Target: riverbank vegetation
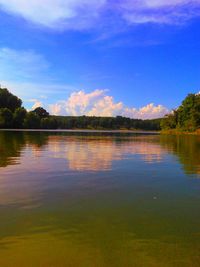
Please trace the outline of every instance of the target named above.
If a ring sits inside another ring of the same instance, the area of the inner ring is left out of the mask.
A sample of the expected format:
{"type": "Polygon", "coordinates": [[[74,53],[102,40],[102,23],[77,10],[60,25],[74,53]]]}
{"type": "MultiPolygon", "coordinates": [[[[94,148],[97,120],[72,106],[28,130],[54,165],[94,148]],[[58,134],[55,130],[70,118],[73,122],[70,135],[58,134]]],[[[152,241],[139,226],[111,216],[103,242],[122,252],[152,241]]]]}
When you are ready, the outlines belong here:
{"type": "Polygon", "coordinates": [[[163,131],[163,132],[168,133],[177,133],[175,134],[182,133],[199,133],[200,125],[200,94],[189,94],[183,101],[181,105],[175,110],[174,110],[169,114],[165,116],[166,117],[161,120],[161,127],[163,131]]]}
{"type": "Polygon", "coordinates": [[[161,119],[146,120],[136,119],[132,119],[120,116],[114,117],[106,117],[84,116],[56,116],[50,115],[43,107],[39,107],[31,111],[27,111],[22,105],[22,101],[16,96],[11,93],[6,89],[0,89],[0,128],[15,129],[92,129],[105,130],[103,129],[112,130],[143,130],[160,131],[160,123],[161,119]]]}

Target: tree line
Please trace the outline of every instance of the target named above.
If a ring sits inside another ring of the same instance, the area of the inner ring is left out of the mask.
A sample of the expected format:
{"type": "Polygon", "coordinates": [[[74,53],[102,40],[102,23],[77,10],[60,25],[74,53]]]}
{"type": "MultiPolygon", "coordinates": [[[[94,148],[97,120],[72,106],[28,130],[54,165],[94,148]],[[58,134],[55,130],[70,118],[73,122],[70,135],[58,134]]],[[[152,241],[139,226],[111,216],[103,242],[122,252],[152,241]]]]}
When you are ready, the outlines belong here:
{"type": "Polygon", "coordinates": [[[43,107],[39,107],[31,111],[27,111],[22,105],[22,100],[10,92],[5,88],[0,89],[0,128],[32,129],[97,129],[101,130],[106,129],[110,130],[111,129],[117,130],[122,129],[135,130],[167,130],[190,131],[195,131],[200,128],[200,94],[190,94],[185,98],[180,106],[162,119],[155,119],[149,120],[133,119],[121,116],[113,117],[80,116],[54,116],[49,114],[43,107]]]}
{"type": "Polygon", "coordinates": [[[161,122],[161,126],[162,130],[169,130],[186,131],[193,132],[199,129],[200,127],[200,94],[188,94],[188,96],[184,99],[182,103],[178,108],[174,110],[169,114],[164,117],[161,122]]]}
{"type": "Polygon", "coordinates": [[[27,111],[22,105],[22,100],[17,97],[10,92],[5,88],[0,89],[0,128],[32,129],[116,129],[114,130],[124,129],[155,130],[160,130],[160,119],[149,120],[133,119],[128,118],[120,116],[114,117],[106,117],[84,116],[54,116],[49,114],[43,107],[39,107],[31,111],[27,111]]]}

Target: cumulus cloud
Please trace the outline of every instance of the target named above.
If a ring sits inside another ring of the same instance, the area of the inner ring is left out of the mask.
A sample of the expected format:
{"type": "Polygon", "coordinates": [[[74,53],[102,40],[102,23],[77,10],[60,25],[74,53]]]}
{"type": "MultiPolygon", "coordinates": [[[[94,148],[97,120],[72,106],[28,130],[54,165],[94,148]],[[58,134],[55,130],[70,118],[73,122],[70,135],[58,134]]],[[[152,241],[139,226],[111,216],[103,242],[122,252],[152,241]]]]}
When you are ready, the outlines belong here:
{"type": "Polygon", "coordinates": [[[162,117],[170,111],[167,108],[161,105],[157,105],[157,106],[152,103],[138,109],[133,107],[128,107],[121,102],[115,102],[113,97],[106,94],[107,90],[96,90],[90,93],[86,93],[82,91],[72,93],[69,98],[65,101],[60,101],[56,103],[49,106],[50,112],[55,115],[71,115],[75,116],[79,115],[96,116],[103,116],[107,117],[120,115],[132,118],[147,119],[157,118],[162,117]]]}
{"type": "Polygon", "coordinates": [[[16,14],[31,22],[49,27],[57,28],[84,29],[90,27],[95,27],[106,22],[111,21],[106,19],[108,14],[111,19],[112,17],[117,21],[121,20],[127,22],[130,24],[153,23],[163,23],[168,24],[181,23],[199,15],[200,4],[200,0],[123,0],[116,1],[112,0],[32,0],[27,1],[25,0],[0,0],[0,8],[7,12],[16,14]],[[101,23],[97,23],[98,20],[101,23]]]}
{"type": "Polygon", "coordinates": [[[33,103],[31,110],[33,110],[39,107],[42,107],[43,105],[43,104],[40,100],[36,99],[31,99],[27,102],[29,102],[33,103]]]}

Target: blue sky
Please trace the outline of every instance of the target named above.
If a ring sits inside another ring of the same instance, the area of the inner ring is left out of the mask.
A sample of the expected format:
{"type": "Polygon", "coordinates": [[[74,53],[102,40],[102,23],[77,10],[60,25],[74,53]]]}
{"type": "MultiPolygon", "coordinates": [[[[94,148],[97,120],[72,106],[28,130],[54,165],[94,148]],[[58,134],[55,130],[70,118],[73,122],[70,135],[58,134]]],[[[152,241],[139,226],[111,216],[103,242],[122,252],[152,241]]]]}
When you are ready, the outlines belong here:
{"type": "Polygon", "coordinates": [[[21,97],[26,108],[30,109],[41,105],[48,109],[52,114],[75,115],[94,115],[113,116],[120,115],[141,118],[154,118],[162,116],[173,108],[178,106],[186,95],[191,92],[195,93],[200,90],[200,0],[103,0],[28,0],[0,0],[0,82],[14,93],[21,97]]]}

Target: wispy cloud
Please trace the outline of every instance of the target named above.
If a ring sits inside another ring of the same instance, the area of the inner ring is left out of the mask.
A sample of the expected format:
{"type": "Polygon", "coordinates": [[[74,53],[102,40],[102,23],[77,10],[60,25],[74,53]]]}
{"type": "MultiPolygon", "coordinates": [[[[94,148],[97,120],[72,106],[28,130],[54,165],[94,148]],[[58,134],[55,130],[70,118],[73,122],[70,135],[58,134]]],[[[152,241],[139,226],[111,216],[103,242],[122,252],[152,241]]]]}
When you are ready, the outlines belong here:
{"type": "Polygon", "coordinates": [[[149,119],[162,117],[170,111],[167,108],[161,105],[157,105],[157,106],[152,103],[138,109],[133,107],[128,107],[121,102],[115,102],[113,97],[106,94],[107,90],[95,90],[90,93],[86,93],[82,91],[72,93],[69,98],[65,101],[63,100],[49,106],[49,109],[52,114],[59,115],[71,115],[75,116],[79,115],[98,116],[115,116],[120,115],[130,117],[132,118],[149,119]]]}
{"type": "Polygon", "coordinates": [[[108,95],[106,90],[96,90],[86,94],[84,91],[74,92],[76,90],[71,86],[58,83],[52,80],[46,82],[45,78],[49,71],[49,64],[43,56],[33,51],[25,51],[21,50],[19,51],[8,48],[0,48],[0,74],[1,84],[9,89],[25,101],[25,105],[28,109],[37,107],[43,105],[47,108],[54,114],[72,115],[107,116],[112,116],[121,115],[136,118],[156,118],[162,116],[168,112],[166,108],[160,105],[156,106],[153,103],[139,109],[126,107],[122,102],[115,102],[113,97],[108,95]],[[73,92],[66,101],[59,101],[49,106],[49,99],[58,99],[58,95],[61,97],[68,92],[68,93],[73,92]],[[29,101],[34,98],[34,101],[29,101]]]}
{"type": "Polygon", "coordinates": [[[191,19],[199,16],[200,6],[200,1],[198,0],[149,0],[137,1],[125,0],[121,5],[122,16],[128,23],[133,24],[143,24],[147,23],[166,24],[181,24],[191,19]]]}
{"type": "Polygon", "coordinates": [[[11,49],[6,47],[0,48],[0,80],[1,86],[7,87],[14,93],[26,101],[27,99],[34,98],[38,98],[38,96],[42,96],[43,99],[48,97],[55,98],[56,94],[61,94],[75,90],[72,86],[67,85],[63,83],[60,83],[51,76],[50,75],[51,67],[49,63],[44,56],[32,50],[19,50],[11,49]]]}
{"type": "Polygon", "coordinates": [[[91,23],[99,14],[100,10],[106,2],[106,0],[42,0],[28,0],[30,1],[22,0],[9,0],[11,1],[4,0],[0,0],[0,5],[3,10],[7,12],[22,16],[25,19],[34,23],[40,24],[44,26],[55,28],[56,27],[63,28],[87,28],[91,23]]]}
{"type": "Polygon", "coordinates": [[[49,64],[42,55],[38,54],[35,52],[31,50],[16,50],[5,47],[1,48],[0,49],[0,71],[1,79],[16,79],[14,80],[24,79],[24,80],[36,77],[37,76],[42,72],[46,71],[49,67],[49,64]]]}
{"type": "Polygon", "coordinates": [[[66,84],[52,83],[46,83],[40,82],[42,83],[27,82],[19,81],[1,80],[1,86],[4,87],[8,88],[12,93],[20,97],[23,101],[25,107],[29,109],[32,109],[35,104],[40,103],[39,107],[40,106],[43,105],[48,108],[48,103],[51,102],[51,99],[54,99],[64,94],[72,92],[75,88],[66,84]],[[30,103],[34,103],[32,104],[30,106],[30,103]]]}
{"type": "Polygon", "coordinates": [[[122,0],[56,0],[28,0],[30,1],[22,0],[0,0],[0,8],[6,12],[12,13],[20,16],[27,20],[47,27],[63,29],[83,29],[92,27],[96,28],[110,22],[112,25],[114,19],[116,23],[120,20],[130,24],[158,23],[161,24],[180,24],[200,15],[199,11],[200,9],[200,0],[122,0]]]}

